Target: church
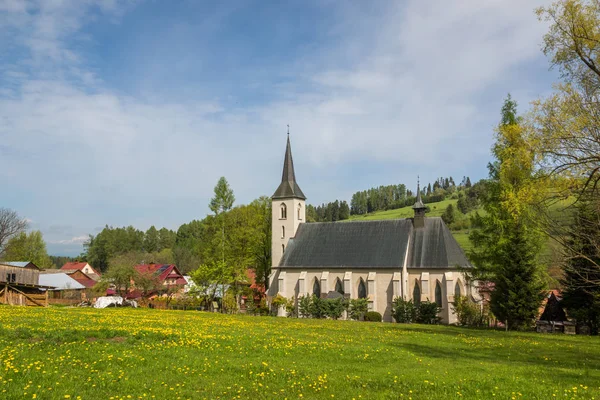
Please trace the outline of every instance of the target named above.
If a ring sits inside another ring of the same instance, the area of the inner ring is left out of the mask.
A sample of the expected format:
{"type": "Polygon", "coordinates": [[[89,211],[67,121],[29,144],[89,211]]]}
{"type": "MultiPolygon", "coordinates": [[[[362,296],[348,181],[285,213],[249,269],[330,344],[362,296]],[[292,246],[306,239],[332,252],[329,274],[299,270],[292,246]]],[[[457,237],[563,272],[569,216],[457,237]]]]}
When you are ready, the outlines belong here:
{"type": "MultiPolygon", "coordinates": [[[[394,298],[399,297],[418,303],[422,301],[436,302],[441,308],[440,316],[442,323],[451,324],[457,321],[451,305],[457,296],[471,294],[471,289],[461,270],[470,267],[469,261],[448,228],[440,217],[425,217],[426,210],[418,186],[413,218],[391,220],[306,223],[305,205],[306,197],[296,181],[289,134],[284,159],[282,181],[272,197],[272,271],[269,277],[269,298],[278,295],[296,300],[305,295],[314,295],[325,298],[335,291],[350,299],[368,298],[369,310],[380,312],[384,321],[392,322],[392,303],[394,298]]],[[[279,310],[279,316],[285,316],[284,310],[279,310]]]]}

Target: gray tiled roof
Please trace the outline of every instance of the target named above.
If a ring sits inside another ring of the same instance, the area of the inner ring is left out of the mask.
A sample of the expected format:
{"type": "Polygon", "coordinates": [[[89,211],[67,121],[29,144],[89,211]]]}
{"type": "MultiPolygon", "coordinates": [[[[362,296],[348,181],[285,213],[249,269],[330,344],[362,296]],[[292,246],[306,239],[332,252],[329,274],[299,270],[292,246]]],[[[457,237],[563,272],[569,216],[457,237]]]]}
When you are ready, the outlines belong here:
{"type": "Polygon", "coordinates": [[[302,191],[296,182],[289,135],[288,134],[282,178],[281,183],[275,192],[272,197],[273,199],[294,198],[305,200],[306,198],[302,191]]]}
{"type": "Polygon", "coordinates": [[[455,267],[457,264],[464,267],[469,265],[467,258],[448,228],[440,217],[427,217],[424,219],[425,227],[421,229],[413,229],[407,265],[408,268],[440,268],[455,267]]]}
{"type": "Polygon", "coordinates": [[[412,219],[326,223],[301,223],[295,236],[290,240],[280,263],[280,267],[291,268],[313,267],[340,268],[348,267],[359,268],[386,268],[401,269],[408,250],[407,268],[446,268],[458,265],[468,266],[469,264],[462,250],[441,219],[437,217],[425,218],[425,228],[414,229],[412,219]]]}

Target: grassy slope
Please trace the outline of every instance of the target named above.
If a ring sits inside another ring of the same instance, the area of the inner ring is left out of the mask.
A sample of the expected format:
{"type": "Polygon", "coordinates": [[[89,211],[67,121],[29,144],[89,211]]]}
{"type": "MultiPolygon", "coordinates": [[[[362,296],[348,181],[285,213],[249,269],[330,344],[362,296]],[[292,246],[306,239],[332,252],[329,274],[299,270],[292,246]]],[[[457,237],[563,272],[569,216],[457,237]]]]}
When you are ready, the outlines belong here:
{"type": "Polygon", "coordinates": [[[3,398],[83,399],[166,398],[217,399],[221,398],[264,399],[328,399],[375,398],[379,399],[524,398],[600,398],[600,343],[597,338],[474,330],[453,327],[370,323],[347,321],[311,320],[222,315],[195,312],[119,309],[88,309],[0,307],[0,390],[3,398]]]}
{"type": "MultiPolygon", "coordinates": [[[[408,218],[414,216],[413,208],[409,206],[398,209],[376,212],[370,214],[359,216],[351,216],[350,221],[373,220],[408,218]]],[[[449,204],[451,204],[455,207],[458,200],[452,200],[448,199],[440,202],[428,204],[430,208],[430,212],[426,216],[440,217],[443,213],[449,204]]],[[[453,236],[466,253],[472,246],[468,238],[469,230],[452,231],[453,236]]],[[[477,210],[467,213],[467,217],[477,211],[477,210]]]]}

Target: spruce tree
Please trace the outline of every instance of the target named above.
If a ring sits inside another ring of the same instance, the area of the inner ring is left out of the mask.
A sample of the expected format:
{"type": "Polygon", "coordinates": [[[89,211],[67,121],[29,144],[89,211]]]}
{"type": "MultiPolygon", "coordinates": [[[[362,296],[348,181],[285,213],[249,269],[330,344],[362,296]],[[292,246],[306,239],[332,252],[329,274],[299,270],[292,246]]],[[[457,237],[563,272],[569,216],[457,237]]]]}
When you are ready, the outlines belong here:
{"type": "Polygon", "coordinates": [[[493,286],[491,298],[491,307],[496,317],[506,324],[507,329],[522,329],[533,323],[544,295],[538,256],[541,248],[542,235],[537,226],[532,204],[536,199],[536,192],[533,183],[534,159],[530,149],[524,142],[524,130],[516,113],[516,103],[508,96],[502,108],[502,119],[497,131],[493,152],[496,160],[489,164],[490,178],[484,183],[485,187],[481,199],[486,215],[477,217],[477,226],[482,227],[471,232],[469,238],[474,245],[469,255],[474,265],[473,274],[476,279],[492,282],[493,286]]]}
{"type": "Polygon", "coordinates": [[[600,324],[600,267],[600,257],[598,243],[600,236],[600,214],[597,201],[583,200],[577,205],[577,214],[569,232],[569,238],[565,247],[565,261],[563,265],[564,276],[561,282],[563,287],[562,294],[562,303],[570,317],[574,317],[579,325],[587,325],[592,335],[598,335],[600,324]]]}

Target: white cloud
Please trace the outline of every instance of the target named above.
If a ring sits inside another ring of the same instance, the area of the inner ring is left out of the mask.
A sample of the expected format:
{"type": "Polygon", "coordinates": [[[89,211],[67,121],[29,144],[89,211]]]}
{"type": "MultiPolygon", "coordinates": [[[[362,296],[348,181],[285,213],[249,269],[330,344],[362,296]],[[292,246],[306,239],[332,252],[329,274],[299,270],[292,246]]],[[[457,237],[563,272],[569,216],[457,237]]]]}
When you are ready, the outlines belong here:
{"type": "MultiPolygon", "coordinates": [[[[105,223],[151,225],[157,219],[168,220],[168,215],[156,214],[165,201],[164,214],[170,214],[179,202],[209,198],[218,176],[226,175],[242,202],[271,191],[276,186],[283,150],[285,125],[291,123],[298,175],[325,181],[300,181],[305,193],[320,202],[347,194],[352,183],[341,184],[338,178],[324,176],[331,168],[351,168],[356,162],[387,163],[403,170],[379,172],[382,179],[412,180],[418,172],[430,179],[450,173],[469,174],[463,165],[477,158],[484,167],[501,98],[509,91],[517,90],[536,95],[522,66],[542,61],[539,46],[545,27],[534,18],[534,2],[511,1],[423,1],[393,2],[365,16],[365,9],[343,8],[329,35],[336,45],[313,49],[284,66],[271,66],[274,71],[285,70],[288,78],[263,104],[231,109],[224,105],[226,99],[199,93],[196,99],[183,102],[155,96],[151,100],[132,96],[107,86],[76,49],[94,40],[79,33],[85,24],[102,16],[115,23],[135,2],[79,0],[0,1],[0,36],[16,39],[0,42],[7,51],[21,45],[29,54],[0,67],[8,84],[0,94],[0,149],[7,168],[0,173],[0,181],[40,197],[39,213],[47,226],[64,222],[89,230],[105,223]],[[128,217],[126,210],[152,206],[150,215],[128,217]]],[[[84,236],[52,240],[56,244],[78,244],[84,236]]],[[[199,205],[184,219],[201,218],[206,207],[199,205]]],[[[176,62],[158,58],[158,63],[176,62]]]]}
{"type": "Polygon", "coordinates": [[[84,243],[89,239],[89,235],[81,235],[83,236],[78,236],[67,239],[55,241],[49,241],[49,243],[54,244],[70,245],[75,244],[80,244],[80,245],[84,243]]]}

